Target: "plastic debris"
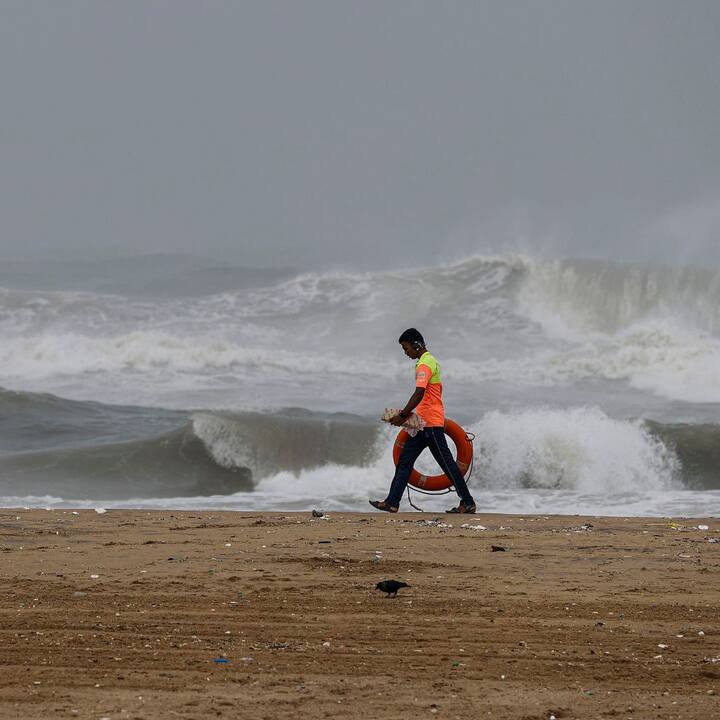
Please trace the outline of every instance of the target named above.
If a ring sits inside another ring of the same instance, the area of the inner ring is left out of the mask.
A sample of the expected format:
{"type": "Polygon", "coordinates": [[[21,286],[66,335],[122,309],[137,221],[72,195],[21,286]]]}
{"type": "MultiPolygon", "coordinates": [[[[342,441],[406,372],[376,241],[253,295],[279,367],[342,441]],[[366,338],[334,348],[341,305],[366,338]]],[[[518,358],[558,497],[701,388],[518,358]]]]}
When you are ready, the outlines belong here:
{"type": "Polygon", "coordinates": [[[501,546],[493,545],[491,545],[491,551],[494,552],[505,552],[506,548],[501,546]]]}
{"type": "MultiPolygon", "coordinates": [[[[586,524],[561,528],[555,528],[551,529],[551,533],[557,533],[559,532],[568,533],[572,532],[577,533],[589,532],[593,529],[593,525],[587,522],[586,524]]],[[[502,525],[499,529],[501,530],[506,529],[512,529],[510,528],[504,528],[502,525]]]]}
{"type": "Polygon", "coordinates": [[[453,525],[440,520],[436,518],[431,520],[420,520],[416,521],[416,524],[423,526],[437,527],[442,529],[446,529],[453,528],[453,525]]]}
{"type": "MultiPolygon", "coordinates": [[[[425,428],[425,420],[414,412],[412,412],[402,425],[403,429],[412,437],[425,428]]],[[[397,408],[386,408],[380,419],[384,422],[388,422],[402,411],[397,408]]]]}
{"type": "Polygon", "coordinates": [[[217,658],[213,658],[213,662],[217,664],[229,664],[230,660],[224,657],[215,657],[217,658]]]}
{"type": "Polygon", "coordinates": [[[108,511],[104,508],[98,507],[99,508],[94,508],[94,511],[98,514],[104,514],[108,511]]]}

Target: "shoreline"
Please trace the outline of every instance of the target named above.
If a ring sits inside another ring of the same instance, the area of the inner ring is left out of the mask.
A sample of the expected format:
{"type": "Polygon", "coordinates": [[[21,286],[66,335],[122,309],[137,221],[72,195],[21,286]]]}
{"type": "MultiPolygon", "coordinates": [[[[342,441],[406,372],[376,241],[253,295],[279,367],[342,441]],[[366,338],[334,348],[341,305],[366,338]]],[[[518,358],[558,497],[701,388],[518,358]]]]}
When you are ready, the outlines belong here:
{"type": "Polygon", "coordinates": [[[0,690],[0,718],[296,717],[300,713],[339,718],[402,718],[412,716],[518,718],[712,718],[720,707],[720,612],[717,607],[720,540],[720,519],[487,514],[452,516],[441,513],[332,513],[317,519],[308,512],[264,512],[133,510],[0,510],[3,684],[0,690]],[[388,577],[410,583],[392,600],[373,588],[388,577]]]}

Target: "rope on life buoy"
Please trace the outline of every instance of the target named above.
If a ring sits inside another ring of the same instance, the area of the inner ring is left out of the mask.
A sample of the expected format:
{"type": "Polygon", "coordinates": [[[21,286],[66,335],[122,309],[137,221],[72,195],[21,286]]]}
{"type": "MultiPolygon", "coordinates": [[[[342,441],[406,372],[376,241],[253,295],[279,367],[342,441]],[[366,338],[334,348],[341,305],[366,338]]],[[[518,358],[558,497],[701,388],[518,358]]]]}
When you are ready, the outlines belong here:
{"type": "MultiPolygon", "coordinates": [[[[456,463],[468,483],[471,479],[474,466],[474,453],[473,442],[476,436],[472,433],[466,432],[458,423],[446,418],[444,429],[445,434],[449,436],[455,444],[457,449],[457,456],[456,463]]],[[[413,469],[407,485],[407,494],[409,505],[420,512],[426,512],[413,503],[410,494],[411,489],[416,492],[427,495],[440,495],[449,493],[453,486],[451,480],[443,473],[432,476],[426,476],[413,469]]],[[[409,434],[405,430],[401,430],[396,438],[393,450],[393,458],[396,466],[409,434]]]]}

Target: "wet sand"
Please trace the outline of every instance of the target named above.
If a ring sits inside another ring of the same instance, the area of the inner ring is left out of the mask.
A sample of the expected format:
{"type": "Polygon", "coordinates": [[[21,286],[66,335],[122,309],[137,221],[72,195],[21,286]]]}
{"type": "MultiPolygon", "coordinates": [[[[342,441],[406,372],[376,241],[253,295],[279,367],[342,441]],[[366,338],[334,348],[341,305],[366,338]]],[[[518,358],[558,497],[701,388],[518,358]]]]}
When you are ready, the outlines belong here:
{"type": "Polygon", "coordinates": [[[334,513],[323,519],[305,513],[271,513],[1,510],[0,515],[1,644],[0,718],[347,718],[501,718],[529,720],[556,718],[720,718],[720,541],[720,521],[482,515],[465,517],[412,513],[398,515],[334,513]],[[411,584],[392,600],[373,588],[377,582],[390,577],[411,584]]]}

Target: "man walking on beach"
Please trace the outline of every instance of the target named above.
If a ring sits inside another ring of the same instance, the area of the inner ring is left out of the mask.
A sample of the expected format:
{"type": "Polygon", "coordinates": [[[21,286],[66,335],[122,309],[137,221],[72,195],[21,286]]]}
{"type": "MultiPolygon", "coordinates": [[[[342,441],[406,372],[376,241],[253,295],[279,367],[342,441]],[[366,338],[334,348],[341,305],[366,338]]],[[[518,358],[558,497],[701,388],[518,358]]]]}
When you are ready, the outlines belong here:
{"type": "Polygon", "coordinates": [[[412,327],[403,332],[399,339],[402,349],[409,358],[416,360],[416,389],[404,408],[388,422],[396,426],[403,426],[414,410],[426,425],[413,437],[408,438],[400,456],[387,498],[381,501],[370,501],[371,505],[380,510],[394,513],[398,511],[403,492],[406,487],[415,462],[425,448],[429,448],[433,456],[452,483],[460,498],[460,504],[446,512],[455,513],[475,513],[476,506],[462,474],[453,458],[446,441],[444,431],[445,416],[442,398],[442,386],[439,363],[426,347],[424,339],[420,332],[412,327]]]}

